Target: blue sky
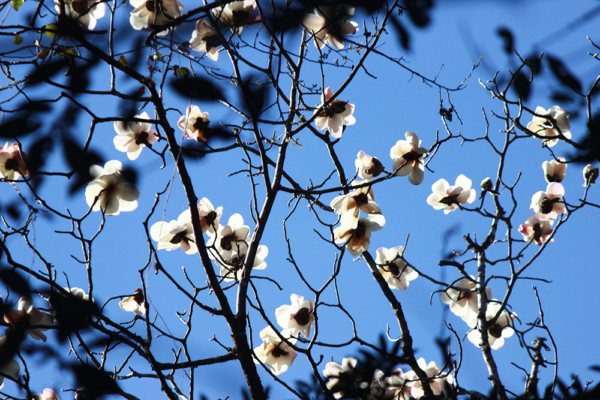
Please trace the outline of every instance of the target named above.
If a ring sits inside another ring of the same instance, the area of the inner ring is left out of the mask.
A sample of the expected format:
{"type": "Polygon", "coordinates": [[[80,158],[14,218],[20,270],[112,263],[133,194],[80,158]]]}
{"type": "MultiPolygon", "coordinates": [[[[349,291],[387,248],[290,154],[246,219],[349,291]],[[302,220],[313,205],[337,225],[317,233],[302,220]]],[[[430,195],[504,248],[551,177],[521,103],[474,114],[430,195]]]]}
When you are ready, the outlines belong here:
{"type": "MultiPolygon", "coordinates": [[[[560,1],[460,2],[437,3],[428,29],[410,29],[413,49],[404,54],[405,65],[429,78],[439,73],[438,82],[451,87],[458,85],[482,56],[481,65],[473,72],[464,90],[452,94],[451,99],[462,121],[449,123],[450,128],[468,138],[482,137],[486,128],[482,108],[490,121],[489,133],[495,143],[502,143],[501,125],[491,114],[502,112],[502,103],[492,100],[482,86],[498,69],[501,75],[518,65],[516,57],[505,55],[497,30],[507,26],[515,35],[515,49],[523,56],[541,52],[561,58],[587,89],[598,74],[597,63],[586,52],[594,52],[585,35],[599,43],[595,17],[588,21],[578,19],[598,6],[596,1],[580,1],[570,8],[560,1]]],[[[598,210],[585,209],[575,213],[525,275],[552,282],[524,280],[518,283],[509,304],[519,317],[518,329],[523,329],[538,317],[538,305],[531,285],[537,286],[546,320],[558,346],[559,376],[566,380],[572,372],[589,381],[598,377],[587,368],[598,362],[600,352],[589,335],[600,330],[599,307],[594,296],[599,277],[594,250],[598,235],[591,225],[598,210]]],[[[373,256],[377,248],[403,245],[410,233],[405,257],[417,268],[436,279],[454,280],[458,275],[448,267],[442,269],[437,265],[443,254],[464,249],[463,234],[485,236],[490,222],[465,211],[445,215],[425,203],[433,183],[442,177],[452,184],[460,173],[470,178],[478,192],[481,180],[496,173],[498,161],[486,145],[451,140],[428,165],[423,185],[411,186],[405,178],[394,178],[375,187],[375,196],[387,221],[385,228],[373,234],[370,251],[373,256]]],[[[374,54],[364,65],[376,79],[360,73],[339,98],[356,104],[356,124],[347,128],[336,148],[348,176],[353,171],[356,154],[361,150],[380,159],[390,171],[389,149],[409,131],[414,131],[428,148],[435,140],[436,130],[445,135],[439,112],[440,92],[399,67],[374,54]]],[[[175,172],[172,160],[161,170],[162,161],[146,149],[134,163],[113,147],[113,123],[102,123],[98,127],[90,147],[108,160],[117,159],[138,170],[139,208],[134,212],[108,218],[105,228],[94,244],[95,299],[101,304],[110,297],[132,293],[140,284],[139,270],[147,263],[148,248],[142,224],[150,210],[156,193],[162,191],[175,172]]],[[[374,342],[390,325],[390,337],[400,336],[393,314],[362,259],[352,263],[352,256],[345,254],[337,284],[340,300],[356,320],[359,337],[374,342]]],[[[234,213],[240,213],[252,230],[254,226],[248,209],[252,190],[245,174],[228,175],[245,167],[242,152],[212,154],[200,161],[189,161],[197,194],[224,208],[223,223],[234,213]]],[[[450,334],[443,326],[444,319],[463,337],[469,328],[440,301],[439,294],[430,294],[441,288],[420,277],[405,292],[394,292],[403,305],[419,357],[442,363],[434,337],[450,334]]],[[[289,263],[281,222],[291,210],[287,205],[288,197],[281,193],[261,243],[269,247],[268,269],[253,273],[277,281],[283,290],[266,280],[255,280],[261,300],[273,324],[275,308],[288,303],[291,293],[312,297],[289,263]]],[[[302,200],[287,225],[294,258],[313,286],[320,287],[331,274],[336,254],[313,230],[326,234],[302,200]]],[[[537,139],[520,140],[507,157],[507,180],[522,176],[515,192],[518,202],[512,235],[520,238],[516,228],[527,219],[531,194],[546,188],[541,165],[552,157],[537,139]]],[[[80,243],[54,232],[70,230],[70,223],[40,216],[35,223],[36,246],[59,270],[57,281],[66,287],[63,272],[68,275],[71,286],[86,287],[86,271],[70,255],[81,256],[80,243]]],[[[323,181],[333,169],[325,147],[308,132],[297,137],[303,147],[289,148],[287,169],[302,186],[323,181]]],[[[173,335],[182,335],[185,328],[174,313],[188,309],[189,301],[174,291],[163,275],[145,274],[152,311],[173,335]]],[[[237,397],[244,378],[237,362],[197,369],[197,392],[213,398],[237,397]]],[[[229,345],[229,333],[223,319],[197,313],[190,351],[198,359],[223,354],[212,337],[229,345]]],[[[494,354],[506,387],[518,393],[523,389],[523,374],[511,362],[529,371],[531,364],[515,336],[494,354]]],[[[459,382],[465,387],[487,393],[489,385],[480,350],[464,339],[459,382]]],[[[42,188],[41,196],[59,209],[66,207],[76,216],[87,212],[83,189],[69,197],[66,178],[50,177],[42,188]]],[[[170,273],[183,283],[182,265],[198,287],[206,282],[197,257],[178,251],[159,251],[160,261],[170,273]]],[[[343,342],[351,337],[351,322],[338,310],[319,308],[320,341],[343,342]]],[[[187,207],[180,180],[175,177],[167,199],[163,194],[151,222],[176,219],[187,207]]],[[[548,108],[556,104],[549,96],[559,86],[546,68],[525,106],[548,108]]],[[[31,364],[35,390],[69,386],[47,361],[31,364]]],[[[576,203],[583,194],[581,165],[571,164],[564,182],[567,202],[576,203]]],[[[586,134],[583,105],[577,101],[561,106],[574,114],[572,121],[573,140],[582,140],[586,134]]],[[[196,102],[214,123],[235,121],[235,114],[218,103],[196,102]]],[[[307,380],[310,373],[308,362],[299,356],[292,368],[279,377],[292,385],[297,379],[307,380]]],[[[120,103],[104,98],[100,102],[86,98],[101,117],[120,115],[120,103]]],[[[124,381],[123,388],[150,398],[160,388],[156,382],[124,381]]],[[[357,355],[355,346],[339,349],[321,347],[315,352],[326,361],[357,355]]],[[[325,85],[335,90],[345,80],[347,69],[325,68],[325,85]]],[[[157,359],[170,363],[174,342],[162,337],[154,342],[157,359]]],[[[131,29],[126,18],[131,7],[120,7],[116,39],[120,34],[145,36],[131,29]]],[[[403,54],[391,29],[383,38],[381,50],[399,58],[403,54]]],[[[29,265],[33,257],[14,235],[9,244],[22,263],[29,265]]],[[[120,322],[131,319],[113,299],[104,309],[108,316],[120,322]]],[[[165,105],[183,113],[189,101],[166,91],[165,105]]],[[[261,343],[258,334],[265,324],[257,313],[250,311],[254,347],[261,343]]],[[[82,144],[91,122],[83,113],[77,120],[76,139],[82,144]]],[[[317,66],[307,64],[303,78],[307,84],[322,84],[317,66]]],[[[58,150],[46,161],[46,170],[67,170],[58,150]]],[[[84,222],[85,235],[93,235],[102,220],[97,212],[84,222]]],[[[273,398],[292,398],[263,372],[263,383],[272,387],[273,398]]],[[[94,89],[107,89],[106,68],[94,70],[94,89]]],[[[205,64],[229,72],[228,58],[222,52],[217,65],[206,59],[205,64]]],[[[498,279],[491,284],[495,299],[503,297],[505,286],[498,279]]],[[[553,148],[557,156],[568,156],[572,150],[563,142],[553,148]]],[[[551,367],[541,370],[541,390],[551,381],[551,367]]],[[[3,199],[15,196],[15,190],[6,183],[0,189],[3,199]]],[[[335,302],[336,293],[331,287],[323,293],[322,302],[335,302]]],[[[134,357],[131,366],[141,372],[149,372],[149,368],[134,357]]],[[[491,267],[489,274],[506,275],[506,264],[491,267]]],[[[126,352],[116,351],[109,361],[119,366],[126,352]]],[[[598,187],[592,187],[587,200],[599,203],[598,187]]],[[[500,258],[507,252],[500,243],[490,253],[500,258]]],[[[263,135],[283,133],[275,127],[263,126],[263,135]]],[[[26,2],[19,14],[33,11],[35,4],[26,2]]],[[[217,303],[204,291],[200,296],[211,306],[217,303]]],[[[180,114],[171,110],[169,120],[174,127],[180,114]]],[[[532,256],[538,247],[530,245],[523,260],[532,256]]],[[[178,372],[176,381],[187,388],[187,380],[178,372]]],[[[182,41],[191,30],[183,27],[178,34],[182,41]]],[[[312,96],[306,103],[317,106],[320,96],[312,96]]],[[[311,57],[319,55],[312,44],[307,48],[311,57]]],[[[141,335],[144,331],[141,323],[132,329],[141,335]]],[[[525,336],[529,343],[542,331],[525,336]]],[[[172,64],[188,65],[182,56],[172,64]]],[[[322,214],[328,222],[335,222],[335,216],[322,214]]],[[[327,204],[337,193],[321,198],[327,204]]],[[[227,295],[234,301],[235,287],[227,295]]],[[[106,17],[98,26],[109,26],[106,17]]],[[[32,268],[43,268],[37,259],[32,268]]],[[[263,195],[260,181],[259,205],[263,195]]],[[[225,85],[228,94],[236,90],[225,85]]]]}

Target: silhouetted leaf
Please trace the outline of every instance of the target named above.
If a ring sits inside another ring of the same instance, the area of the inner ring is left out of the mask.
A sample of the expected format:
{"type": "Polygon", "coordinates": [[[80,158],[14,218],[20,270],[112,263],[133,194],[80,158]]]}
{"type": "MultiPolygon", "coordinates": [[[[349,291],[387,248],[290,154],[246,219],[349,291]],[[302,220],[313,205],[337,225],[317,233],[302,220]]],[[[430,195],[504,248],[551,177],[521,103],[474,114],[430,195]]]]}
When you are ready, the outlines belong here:
{"type": "Polygon", "coordinates": [[[404,49],[409,50],[410,48],[410,35],[409,33],[404,27],[400,21],[398,16],[394,16],[391,20],[392,24],[396,31],[397,31],[399,40],[401,44],[404,49]]]}
{"type": "Polygon", "coordinates": [[[575,99],[571,96],[565,93],[561,92],[552,92],[551,97],[552,100],[556,102],[573,102],[575,99]]]}
{"type": "Polygon", "coordinates": [[[6,209],[6,213],[15,219],[19,219],[21,214],[18,208],[13,205],[9,205],[6,209]]]}
{"type": "Polygon", "coordinates": [[[28,102],[16,108],[19,111],[5,115],[10,117],[6,118],[0,126],[0,137],[9,138],[18,138],[36,131],[42,124],[39,122],[45,112],[46,112],[52,109],[49,105],[44,103],[28,102]]]}
{"type": "Polygon", "coordinates": [[[267,78],[260,79],[257,75],[252,75],[241,85],[242,89],[242,93],[244,96],[244,100],[247,112],[252,118],[256,119],[261,115],[266,99],[265,82],[267,82],[267,78]]]}
{"type": "Polygon", "coordinates": [[[526,57],[527,61],[527,65],[531,68],[533,74],[537,74],[541,71],[542,65],[541,60],[541,56],[538,54],[534,53],[526,57]]]}
{"type": "Polygon", "coordinates": [[[520,98],[524,101],[528,99],[530,92],[530,83],[528,78],[523,72],[519,72],[516,76],[514,82],[514,87],[516,91],[520,98]]]}
{"type": "Polygon", "coordinates": [[[199,100],[206,100],[211,101],[223,98],[220,89],[215,86],[212,81],[199,77],[189,77],[186,79],[175,79],[170,82],[171,87],[178,93],[184,97],[199,100]]]}
{"type": "Polygon", "coordinates": [[[433,0],[404,0],[404,4],[413,23],[417,26],[422,28],[430,24],[431,20],[430,14],[433,7],[433,0]]]}
{"type": "Polygon", "coordinates": [[[97,399],[107,394],[117,394],[120,390],[116,381],[110,377],[110,375],[106,372],[89,365],[76,364],[76,365],[71,366],[79,385],[85,388],[86,399],[91,399],[89,400],[97,399]]]}
{"type": "Polygon", "coordinates": [[[78,144],[72,139],[68,137],[63,137],[63,149],[66,160],[72,169],[76,171],[75,179],[73,179],[69,188],[69,193],[72,194],[79,189],[91,181],[93,177],[90,176],[89,171],[90,166],[95,165],[103,165],[101,158],[96,154],[92,152],[88,152],[84,153],[78,144]]]}
{"type": "Polygon", "coordinates": [[[547,56],[546,58],[551,69],[554,74],[559,81],[566,86],[567,86],[576,92],[581,93],[582,88],[581,84],[577,78],[569,71],[563,62],[559,59],[551,56],[547,56]]]}
{"type": "Polygon", "coordinates": [[[514,38],[512,33],[509,29],[505,27],[500,27],[502,28],[498,28],[497,33],[502,39],[504,44],[503,43],[503,48],[506,53],[510,55],[512,52],[514,48],[514,38]]]}
{"type": "Polygon", "coordinates": [[[40,83],[47,79],[52,78],[56,74],[66,68],[68,61],[61,57],[56,57],[55,60],[44,64],[39,67],[35,68],[30,74],[28,81],[29,86],[35,85],[40,83]]]}
{"type": "Polygon", "coordinates": [[[69,293],[52,292],[50,296],[50,303],[55,312],[54,316],[58,326],[57,334],[60,341],[64,341],[70,333],[88,328],[93,316],[99,314],[99,309],[96,303],[78,298],[69,293]]]}
{"type": "Polygon", "coordinates": [[[53,149],[53,140],[52,136],[44,136],[32,144],[28,149],[27,153],[28,155],[27,164],[29,171],[33,174],[42,167],[44,162],[48,157],[49,152],[53,149]]]}
{"type": "Polygon", "coordinates": [[[0,267],[0,279],[5,285],[8,289],[12,291],[21,295],[29,295],[31,292],[28,282],[14,269],[9,267],[0,267]]]}
{"type": "Polygon", "coordinates": [[[133,185],[137,184],[137,177],[138,179],[137,173],[133,168],[127,167],[122,170],[122,175],[127,182],[133,185]]]}

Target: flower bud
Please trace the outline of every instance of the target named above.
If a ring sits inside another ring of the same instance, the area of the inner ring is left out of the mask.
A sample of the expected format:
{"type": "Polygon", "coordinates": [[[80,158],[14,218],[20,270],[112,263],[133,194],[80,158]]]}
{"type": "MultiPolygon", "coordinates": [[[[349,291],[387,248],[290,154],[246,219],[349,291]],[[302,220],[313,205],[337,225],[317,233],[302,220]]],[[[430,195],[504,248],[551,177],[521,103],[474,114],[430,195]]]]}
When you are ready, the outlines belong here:
{"type": "Polygon", "coordinates": [[[482,181],[480,186],[481,186],[482,191],[488,191],[492,190],[493,186],[493,184],[490,178],[488,177],[482,181]]]}
{"type": "Polygon", "coordinates": [[[599,172],[598,168],[593,166],[589,164],[584,168],[583,172],[583,176],[585,181],[583,186],[586,187],[590,185],[591,184],[595,184],[596,178],[598,178],[599,172]]]}
{"type": "Polygon", "coordinates": [[[542,167],[544,171],[545,178],[548,183],[561,182],[565,178],[567,166],[565,158],[559,157],[557,160],[547,161],[543,163],[542,167]]]}

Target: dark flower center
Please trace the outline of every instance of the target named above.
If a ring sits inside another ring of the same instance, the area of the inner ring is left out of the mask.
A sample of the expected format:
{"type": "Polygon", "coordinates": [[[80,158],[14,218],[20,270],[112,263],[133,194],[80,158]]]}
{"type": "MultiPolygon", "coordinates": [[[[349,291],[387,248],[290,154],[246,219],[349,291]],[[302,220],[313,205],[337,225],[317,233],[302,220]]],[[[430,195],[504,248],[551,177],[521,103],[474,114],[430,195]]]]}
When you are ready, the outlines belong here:
{"type": "Polygon", "coordinates": [[[228,236],[224,236],[221,240],[220,245],[222,249],[228,251],[232,250],[232,242],[236,241],[236,239],[234,235],[226,235],[228,236]]]}
{"type": "Polygon", "coordinates": [[[373,177],[376,177],[380,175],[384,170],[385,169],[382,164],[377,158],[373,158],[372,160],[373,166],[365,169],[364,171],[366,174],[373,175],[373,177]]]}
{"type": "Polygon", "coordinates": [[[281,349],[279,345],[278,346],[274,348],[271,354],[275,357],[280,357],[288,355],[288,352],[285,351],[281,349]]]}
{"type": "Polygon", "coordinates": [[[341,102],[336,102],[329,105],[318,115],[321,117],[328,117],[330,118],[337,114],[343,113],[345,111],[347,103],[345,102],[339,101],[341,102]]]}
{"type": "Polygon", "coordinates": [[[78,14],[83,15],[89,13],[90,9],[89,4],[87,0],[76,0],[74,1],[73,1],[71,6],[73,10],[77,12],[78,14]]]}
{"type": "Polygon", "coordinates": [[[210,49],[217,47],[223,43],[218,35],[211,34],[211,35],[202,37],[204,42],[205,40],[206,44],[207,51],[210,51],[210,49]]]}
{"type": "Polygon", "coordinates": [[[149,135],[148,132],[141,132],[135,135],[135,143],[139,145],[143,144],[149,147],[151,147],[150,142],[149,144],[148,139],[149,135]]]}
{"type": "Polygon", "coordinates": [[[141,289],[136,289],[135,293],[133,297],[137,304],[141,305],[144,301],[144,297],[143,292],[141,289]]]}
{"type": "Polygon", "coordinates": [[[201,118],[197,118],[195,123],[193,125],[194,130],[202,131],[203,130],[208,126],[209,122],[207,119],[201,118]]]}
{"type": "Polygon", "coordinates": [[[360,193],[359,195],[355,196],[354,197],[354,198],[356,202],[359,207],[364,204],[368,204],[368,195],[365,193],[360,193]]]}
{"type": "Polygon", "coordinates": [[[422,156],[422,154],[420,154],[417,152],[413,150],[412,151],[403,155],[402,157],[409,163],[412,161],[414,161],[419,160],[422,156]]]}
{"type": "Polygon", "coordinates": [[[360,238],[364,237],[367,228],[365,224],[362,222],[358,222],[356,229],[354,231],[354,235],[352,235],[356,238],[360,238]]]}
{"type": "Polygon", "coordinates": [[[14,158],[10,158],[6,160],[5,165],[5,169],[8,170],[18,170],[18,163],[14,158]]]}
{"type": "Polygon", "coordinates": [[[494,324],[490,327],[488,329],[488,333],[492,336],[497,339],[501,337],[502,337],[502,333],[503,327],[502,327],[496,323],[497,324],[494,324]]]}
{"type": "Polygon", "coordinates": [[[533,238],[536,243],[539,243],[542,235],[541,229],[541,225],[539,223],[535,223],[532,228],[534,233],[533,238]]]}
{"type": "Polygon", "coordinates": [[[301,326],[307,325],[310,321],[311,313],[308,308],[301,308],[296,314],[293,318],[295,319],[297,323],[301,326]]]}
{"type": "Polygon", "coordinates": [[[181,242],[189,243],[190,241],[193,242],[193,240],[191,240],[186,236],[187,232],[185,231],[184,231],[177,233],[170,241],[170,243],[175,244],[177,244],[181,242]]]}
{"type": "Polygon", "coordinates": [[[204,220],[205,220],[207,225],[212,226],[214,226],[214,223],[217,217],[217,213],[214,211],[210,211],[205,217],[204,215],[204,220]]]}
{"type": "Polygon", "coordinates": [[[150,0],[146,1],[146,9],[151,12],[154,13],[155,11],[155,7],[154,0],[150,0]]]}
{"type": "Polygon", "coordinates": [[[546,197],[544,197],[540,202],[540,210],[543,214],[547,214],[551,212],[552,212],[554,204],[560,201],[560,199],[558,198],[552,199],[552,200],[546,197]]]}
{"type": "Polygon", "coordinates": [[[447,196],[440,200],[439,202],[443,204],[450,205],[454,204],[458,205],[459,204],[454,196],[447,196]]]}

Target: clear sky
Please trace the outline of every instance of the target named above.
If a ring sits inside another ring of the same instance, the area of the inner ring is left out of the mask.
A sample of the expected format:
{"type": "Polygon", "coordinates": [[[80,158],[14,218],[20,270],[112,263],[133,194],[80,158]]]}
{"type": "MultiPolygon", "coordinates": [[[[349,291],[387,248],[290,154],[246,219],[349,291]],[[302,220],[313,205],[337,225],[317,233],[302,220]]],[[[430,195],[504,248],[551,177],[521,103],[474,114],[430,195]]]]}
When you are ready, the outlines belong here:
{"type": "MultiPolygon", "coordinates": [[[[418,30],[403,18],[411,34],[411,49],[404,54],[391,27],[378,50],[399,58],[410,68],[449,87],[456,87],[482,58],[480,65],[468,78],[465,89],[450,95],[459,116],[448,127],[470,139],[485,135],[486,125],[482,109],[490,122],[489,135],[495,144],[501,143],[503,126],[491,113],[501,114],[503,104],[492,99],[482,86],[499,70],[502,77],[519,65],[517,57],[506,55],[497,29],[505,27],[514,32],[515,48],[523,58],[535,54],[560,58],[581,81],[586,92],[598,74],[598,62],[586,53],[595,51],[585,36],[599,43],[597,1],[579,1],[568,7],[563,1],[475,1],[437,2],[428,28],[418,30]]],[[[532,285],[537,286],[547,324],[558,347],[559,376],[567,381],[573,372],[588,382],[599,377],[587,368],[600,360],[600,350],[593,340],[600,327],[600,306],[595,297],[599,277],[596,250],[598,234],[591,223],[598,218],[598,209],[576,211],[525,275],[549,281],[520,280],[509,303],[520,319],[515,326],[522,331],[540,315],[532,285]]],[[[384,229],[372,234],[370,252],[374,256],[377,248],[403,245],[409,236],[405,258],[433,279],[451,281],[459,276],[449,267],[439,268],[438,263],[450,250],[463,251],[465,234],[482,238],[489,231],[489,221],[462,210],[445,215],[425,203],[433,183],[442,178],[453,184],[459,173],[469,177],[479,196],[479,182],[496,174],[499,162],[487,145],[453,140],[445,144],[429,164],[421,186],[410,185],[406,178],[393,178],[375,187],[375,197],[387,221],[384,229]]],[[[355,104],[356,124],[347,128],[336,148],[348,176],[352,174],[356,154],[361,150],[378,158],[391,171],[390,148],[409,131],[415,131],[427,149],[435,141],[436,131],[445,136],[445,129],[439,114],[440,92],[386,59],[373,54],[364,65],[371,77],[361,71],[339,98],[355,104]]],[[[107,218],[105,228],[94,244],[94,296],[99,304],[114,296],[130,294],[141,284],[139,271],[148,261],[148,247],[142,223],[151,210],[156,193],[163,191],[174,175],[168,194],[162,195],[149,224],[176,219],[188,206],[172,159],[161,170],[162,160],[146,148],[135,162],[113,147],[113,122],[98,124],[90,147],[107,161],[115,159],[138,171],[139,207],[133,212],[107,218]]],[[[434,338],[451,335],[442,322],[450,323],[461,338],[462,350],[461,386],[487,393],[490,387],[481,351],[466,339],[467,325],[433,294],[440,287],[419,276],[404,292],[393,291],[403,306],[419,358],[443,363],[434,338]]],[[[400,336],[393,313],[363,260],[354,261],[346,252],[338,279],[338,296],[355,320],[358,336],[374,343],[389,325],[391,338],[400,336]]],[[[222,223],[238,212],[252,231],[254,227],[249,210],[251,186],[245,173],[229,175],[245,168],[243,153],[238,150],[188,161],[197,194],[224,208],[222,223]]],[[[275,324],[275,308],[288,303],[291,293],[312,297],[290,263],[281,223],[291,210],[283,192],[278,199],[261,243],[268,246],[267,269],[253,274],[277,281],[282,289],[269,280],[255,279],[264,310],[275,324]]],[[[328,238],[329,233],[308,209],[306,201],[301,201],[287,225],[293,256],[313,287],[321,287],[331,274],[337,253],[315,233],[315,229],[328,238]]],[[[71,224],[40,213],[33,226],[36,246],[57,268],[59,282],[87,289],[86,269],[70,256],[81,257],[81,244],[58,231],[68,231],[71,224]]],[[[518,201],[512,236],[520,239],[517,227],[527,219],[532,194],[546,187],[541,164],[552,157],[538,139],[520,140],[507,157],[506,180],[513,183],[521,172],[515,195],[518,201]]],[[[286,169],[301,186],[321,183],[334,168],[323,144],[306,131],[297,138],[301,144],[289,149],[286,169]]],[[[186,331],[175,313],[189,309],[189,301],[175,291],[165,278],[150,271],[145,274],[152,315],[162,327],[177,336],[186,331]]],[[[560,86],[546,65],[525,105],[531,109],[560,105],[571,113],[573,141],[580,141],[587,136],[584,101],[558,102],[550,96],[560,86]]],[[[237,361],[197,369],[197,393],[213,398],[238,398],[244,377],[237,361]]],[[[212,338],[230,346],[229,332],[222,318],[197,312],[189,351],[198,359],[224,354],[212,338]]],[[[524,386],[524,374],[512,362],[528,371],[532,366],[516,335],[494,354],[506,387],[519,394],[524,386]]],[[[88,210],[83,189],[67,195],[68,179],[50,176],[39,192],[54,207],[80,217],[88,210]]],[[[206,281],[197,257],[178,251],[159,251],[160,263],[182,283],[186,283],[181,266],[199,287],[206,281]]],[[[319,308],[319,341],[340,343],[352,338],[350,321],[341,311],[319,308]]],[[[36,354],[30,364],[34,389],[72,386],[48,359],[36,354]]],[[[570,164],[564,183],[567,203],[576,204],[583,194],[582,165],[570,164]]],[[[210,113],[211,124],[241,122],[234,113],[217,102],[192,102],[210,113]]],[[[175,95],[167,84],[164,99],[172,127],[191,100],[175,95]]],[[[131,380],[119,382],[139,398],[159,398],[157,382],[131,380]]],[[[121,116],[123,104],[110,98],[87,99],[99,117],[121,116]]],[[[132,30],[127,20],[131,6],[118,8],[116,47],[121,51],[120,35],[142,39],[146,34],[132,30]]],[[[310,378],[309,364],[300,354],[291,368],[279,378],[290,384],[310,378]]],[[[41,270],[41,264],[15,235],[7,243],[20,262],[41,270]]],[[[357,355],[357,346],[340,348],[319,347],[315,354],[326,361],[357,355]]],[[[324,84],[336,91],[350,70],[326,66],[324,84]]],[[[74,122],[73,137],[83,145],[92,120],[82,112],[74,122]]],[[[162,337],[156,341],[156,356],[163,362],[172,362],[174,341],[162,337]]],[[[93,70],[92,89],[106,90],[109,77],[104,66],[93,70]]],[[[120,323],[132,318],[118,307],[117,299],[105,306],[104,313],[120,323]]],[[[273,399],[293,398],[261,370],[262,383],[271,387],[273,399]]],[[[266,325],[257,312],[250,311],[254,347],[261,343],[258,334],[266,325]]],[[[45,170],[68,170],[58,148],[46,161],[45,170]]],[[[308,64],[302,79],[321,88],[318,64],[308,64]]],[[[206,59],[202,64],[229,75],[231,67],[224,52],[216,63],[206,59]]],[[[91,237],[102,220],[97,212],[86,220],[83,231],[91,237]]],[[[0,185],[0,201],[7,205],[17,194],[7,183],[0,185]]],[[[492,281],[493,298],[503,298],[506,286],[502,280],[492,281]]],[[[552,367],[542,369],[540,391],[552,380],[552,367]]],[[[574,154],[566,143],[553,147],[556,157],[574,154]]],[[[192,29],[183,27],[174,35],[177,41],[189,40],[192,29]]],[[[493,275],[508,275],[507,265],[500,263],[488,270],[493,275]]],[[[150,372],[149,367],[133,357],[131,367],[140,372],[150,372]]],[[[600,188],[592,187],[587,200],[600,204],[600,188]]],[[[282,135],[281,127],[263,126],[263,135],[282,135]]],[[[320,301],[335,303],[336,292],[331,286],[320,301]]],[[[34,12],[36,3],[26,1],[18,15],[34,12]]],[[[120,365],[126,352],[117,350],[109,365],[120,365]]],[[[489,253],[500,258],[507,254],[501,242],[489,253]]],[[[532,245],[524,252],[524,263],[538,250],[532,245]]],[[[217,303],[205,291],[199,296],[211,306],[217,303]]],[[[177,373],[176,381],[185,389],[188,379],[177,373]]],[[[316,95],[304,99],[314,107],[321,99],[316,95]]],[[[320,199],[327,205],[337,194],[326,194],[320,199]]],[[[527,345],[543,331],[526,334],[527,345]]],[[[332,214],[320,213],[330,224],[336,220],[332,214]]],[[[308,48],[310,58],[319,56],[312,44],[308,48]]],[[[259,205],[262,201],[264,185],[259,179],[259,205]]],[[[32,199],[25,186],[17,185],[27,199],[32,199]]],[[[107,18],[99,21],[99,28],[109,28],[107,18]]],[[[189,65],[182,56],[171,64],[189,65]]],[[[52,120],[47,123],[58,128],[65,122],[52,120]]],[[[132,329],[145,335],[143,323],[132,329]]],[[[249,40],[257,30],[257,26],[248,28],[249,40]]],[[[226,93],[235,93],[235,87],[224,85],[226,93]]],[[[56,347],[66,360],[64,344],[56,347]]],[[[232,302],[235,298],[235,288],[227,293],[232,302]]],[[[146,50],[139,68],[144,72],[146,50]]],[[[165,144],[164,140],[154,145],[159,151],[165,144]]],[[[183,2],[188,10],[197,2],[183,2]]],[[[46,306],[40,298],[35,300],[38,307],[46,306]]],[[[338,185],[335,177],[325,187],[338,185]]],[[[452,336],[452,351],[459,350],[452,336]]],[[[136,88],[123,80],[117,84],[136,88]]],[[[295,50],[298,37],[289,43],[295,50]]],[[[5,90],[0,98],[9,98],[5,90]]]]}

